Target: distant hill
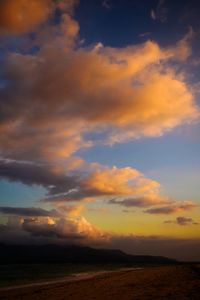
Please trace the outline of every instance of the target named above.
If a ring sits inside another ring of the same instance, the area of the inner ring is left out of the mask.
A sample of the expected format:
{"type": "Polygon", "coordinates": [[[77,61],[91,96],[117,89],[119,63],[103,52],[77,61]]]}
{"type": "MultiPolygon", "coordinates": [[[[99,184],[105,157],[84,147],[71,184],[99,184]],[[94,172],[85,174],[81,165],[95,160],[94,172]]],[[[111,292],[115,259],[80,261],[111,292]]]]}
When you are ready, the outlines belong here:
{"type": "Polygon", "coordinates": [[[69,262],[78,263],[143,263],[147,264],[149,263],[162,264],[175,263],[176,261],[165,257],[159,256],[129,255],[119,250],[101,249],[96,249],[88,247],[70,246],[46,245],[6,245],[0,244],[0,264],[15,263],[65,263],[69,262]]]}

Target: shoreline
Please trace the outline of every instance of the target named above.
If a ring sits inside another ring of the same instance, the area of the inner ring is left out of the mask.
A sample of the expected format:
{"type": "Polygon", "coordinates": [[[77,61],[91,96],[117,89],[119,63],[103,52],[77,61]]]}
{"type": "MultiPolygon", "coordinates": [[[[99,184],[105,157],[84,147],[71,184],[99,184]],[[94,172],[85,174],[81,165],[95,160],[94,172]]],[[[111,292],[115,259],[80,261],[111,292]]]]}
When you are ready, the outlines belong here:
{"type": "Polygon", "coordinates": [[[31,285],[27,286],[0,290],[0,300],[64,300],[68,299],[73,300],[113,300],[111,299],[120,300],[151,300],[149,299],[156,300],[170,299],[177,300],[199,300],[200,290],[200,274],[194,270],[193,266],[187,265],[161,266],[138,269],[133,269],[113,271],[99,272],[90,275],[86,273],[84,279],[82,275],[78,275],[71,279],[64,279],[54,282],[47,282],[46,285],[42,282],[35,286],[31,285]]]}
{"type": "Polygon", "coordinates": [[[69,275],[68,276],[50,280],[42,280],[37,282],[33,282],[24,284],[19,284],[10,286],[0,287],[0,292],[4,291],[8,291],[26,288],[36,287],[45,286],[51,285],[59,283],[68,283],[72,282],[81,281],[94,278],[103,275],[117,273],[133,271],[139,270],[144,268],[136,267],[134,268],[121,268],[117,270],[108,270],[85,272],[77,273],[73,273],[69,275]]]}

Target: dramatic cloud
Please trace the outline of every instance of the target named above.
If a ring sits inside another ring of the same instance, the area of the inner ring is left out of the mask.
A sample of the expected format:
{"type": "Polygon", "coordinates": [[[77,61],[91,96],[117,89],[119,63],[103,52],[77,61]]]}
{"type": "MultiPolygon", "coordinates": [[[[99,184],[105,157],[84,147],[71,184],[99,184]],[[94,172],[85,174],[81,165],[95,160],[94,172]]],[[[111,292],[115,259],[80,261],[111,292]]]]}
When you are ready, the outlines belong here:
{"type": "Polygon", "coordinates": [[[29,233],[33,236],[46,237],[55,237],[67,240],[68,238],[72,241],[78,239],[82,239],[83,243],[87,243],[89,239],[90,241],[103,238],[103,233],[98,229],[94,226],[89,223],[83,216],[78,219],[69,219],[63,218],[56,220],[51,220],[47,222],[43,220],[33,219],[25,219],[22,224],[22,229],[29,233]]]}
{"type": "MultiPolygon", "coordinates": [[[[144,177],[142,173],[135,169],[128,167],[124,168],[110,167],[104,166],[97,164],[88,164],[78,160],[78,165],[75,158],[74,164],[77,168],[71,170],[71,164],[53,165],[55,164],[36,164],[24,161],[20,161],[5,159],[0,159],[0,177],[12,181],[18,181],[28,185],[34,185],[43,186],[46,190],[46,197],[40,201],[50,203],[62,210],[62,213],[67,213],[72,216],[76,216],[80,214],[84,207],[83,205],[73,206],[63,206],[66,202],[92,201],[96,199],[103,201],[107,200],[108,204],[123,206],[128,208],[135,207],[143,208],[151,207],[143,212],[155,214],[175,214],[190,210],[197,206],[191,201],[184,202],[174,201],[160,195],[160,184],[156,181],[144,177]],[[123,198],[127,196],[129,198],[123,198]]],[[[40,212],[30,209],[30,214],[40,212]]],[[[12,215],[12,210],[9,211],[12,215]]]]}
{"type": "Polygon", "coordinates": [[[74,160],[74,167],[80,167],[71,169],[71,164],[66,163],[61,165],[47,164],[36,164],[24,161],[20,161],[5,159],[0,159],[0,177],[12,181],[18,181],[28,185],[36,185],[43,186],[47,191],[47,197],[42,201],[58,203],[68,201],[79,201],[81,200],[105,197],[109,198],[115,196],[125,196],[129,195],[142,198],[137,200],[138,204],[140,201],[140,206],[143,206],[145,200],[150,204],[159,204],[164,202],[162,201],[158,199],[160,184],[155,181],[144,177],[142,173],[135,169],[128,167],[124,168],[110,167],[102,166],[98,164],[87,164],[82,161],[77,164],[77,159],[74,160]],[[142,199],[146,196],[146,200],[142,199]]]}
{"type": "MultiPolygon", "coordinates": [[[[49,211],[38,208],[17,208],[1,207],[0,212],[8,219],[8,223],[0,227],[0,241],[7,242],[13,241],[46,243],[47,242],[93,244],[105,245],[109,240],[111,246],[121,244],[121,238],[106,234],[91,224],[82,215],[84,204],[94,200],[105,201],[125,207],[151,207],[144,212],[152,214],[167,214],[183,212],[196,207],[192,202],[173,202],[160,195],[160,183],[151,179],[132,167],[122,168],[103,166],[96,163],[90,164],[75,156],[78,151],[97,145],[108,145],[144,137],[157,137],[179,125],[191,123],[199,118],[199,109],[195,101],[194,92],[180,66],[191,54],[190,42],[191,32],[171,47],[162,47],[154,41],[147,41],[143,44],[131,45],[120,48],[108,47],[99,42],[95,45],[87,46],[79,39],[79,25],[73,16],[73,9],[77,1],[29,0],[1,0],[0,5],[0,30],[1,38],[11,39],[16,35],[16,43],[23,39],[22,49],[16,51],[16,47],[6,47],[0,74],[0,178],[21,182],[27,185],[43,186],[47,190],[42,206],[46,202],[56,208],[49,211]],[[82,201],[81,205],[65,204],[71,201],[82,201]],[[59,12],[55,19],[55,9],[59,12]]],[[[152,17],[164,21],[164,1],[159,1],[158,8],[152,12],[152,17]]],[[[130,236],[131,244],[139,239],[130,236]]],[[[111,1],[103,1],[105,7],[111,1]]]]}
{"type": "Polygon", "coordinates": [[[177,224],[182,226],[189,225],[198,225],[199,223],[194,221],[192,218],[187,217],[183,217],[179,216],[181,217],[177,217],[175,221],[170,220],[163,222],[166,224],[177,224]]]}
{"type": "Polygon", "coordinates": [[[193,202],[189,201],[185,201],[185,202],[176,203],[175,201],[173,204],[173,202],[169,205],[158,207],[148,209],[144,211],[145,213],[154,214],[175,214],[180,213],[182,212],[191,210],[197,207],[193,202]]]}
{"type": "Polygon", "coordinates": [[[73,244],[88,245],[86,244],[97,245],[104,242],[108,239],[108,234],[103,233],[102,231],[91,224],[83,217],[79,216],[73,216],[72,218],[71,213],[63,215],[55,211],[51,211],[28,208],[1,208],[1,212],[9,215],[7,225],[0,225],[0,242],[13,243],[20,243],[24,244],[29,243],[42,243],[73,244]]]}
{"type": "Polygon", "coordinates": [[[103,166],[95,164],[89,167],[92,167],[87,173],[85,169],[85,174],[82,175],[76,183],[77,185],[63,193],[56,195],[52,193],[50,196],[44,199],[44,202],[60,202],[71,201],[84,200],[96,198],[100,198],[105,197],[107,200],[114,196],[124,196],[128,195],[137,196],[142,196],[154,194],[158,193],[160,187],[159,183],[153,180],[144,177],[144,175],[135,169],[128,167],[124,168],[110,167],[103,166]]]}

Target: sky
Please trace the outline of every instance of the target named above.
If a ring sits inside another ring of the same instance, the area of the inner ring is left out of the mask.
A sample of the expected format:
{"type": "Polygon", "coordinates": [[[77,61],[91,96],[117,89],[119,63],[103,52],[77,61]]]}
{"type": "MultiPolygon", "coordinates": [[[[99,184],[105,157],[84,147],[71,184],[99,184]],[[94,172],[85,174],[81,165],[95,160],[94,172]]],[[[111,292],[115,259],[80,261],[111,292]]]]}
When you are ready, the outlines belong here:
{"type": "Polygon", "coordinates": [[[73,244],[104,248],[117,248],[132,254],[163,255],[182,260],[200,260],[200,156],[200,82],[200,45],[199,2],[192,0],[175,1],[169,0],[79,0],[1,0],[0,6],[0,243],[19,244],[73,244]]]}

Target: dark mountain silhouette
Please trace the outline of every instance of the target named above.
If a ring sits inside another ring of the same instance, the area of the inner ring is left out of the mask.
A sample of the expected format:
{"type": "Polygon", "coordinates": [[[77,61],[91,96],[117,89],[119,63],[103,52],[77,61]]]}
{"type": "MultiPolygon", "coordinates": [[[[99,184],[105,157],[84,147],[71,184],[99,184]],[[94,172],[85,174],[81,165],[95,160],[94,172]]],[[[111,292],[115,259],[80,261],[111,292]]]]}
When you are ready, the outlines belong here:
{"type": "Polygon", "coordinates": [[[101,249],[96,249],[88,247],[70,246],[48,245],[6,245],[0,244],[0,264],[17,263],[65,263],[69,262],[78,263],[147,263],[166,264],[171,263],[175,263],[175,260],[160,256],[134,255],[129,255],[119,250],[101,249]]]}

